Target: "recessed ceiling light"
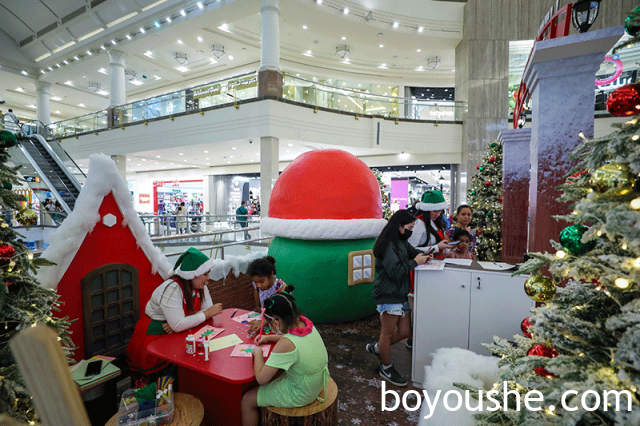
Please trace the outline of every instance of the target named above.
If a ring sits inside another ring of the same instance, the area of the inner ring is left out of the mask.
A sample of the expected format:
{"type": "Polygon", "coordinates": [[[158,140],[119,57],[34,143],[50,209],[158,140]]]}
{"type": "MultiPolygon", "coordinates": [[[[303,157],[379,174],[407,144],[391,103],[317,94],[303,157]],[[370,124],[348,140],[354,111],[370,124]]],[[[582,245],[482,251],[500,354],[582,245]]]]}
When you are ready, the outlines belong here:
{"type": "Polygon", "coordinates": [[[302,28],[306,30],[308,27],[305,25],[303,25],[302,28]]]}
{"type": "Polygon", "coordinates": [[[345,38],[347,37],[343,36],[341,38],[343,41],[347,39],[345,38]]]}
{"type": "Polygon", "coordinates": [[[293,144],[289,143],[288,145],[289,147],[293,147],[293,144]]]}
{"type": "Polygon", "coordinates": [[[50,98],[53,101],[58,101],[62,100],[62,98],[57,96],[54,96],[50,98]]]}
{"type": "Polygon", "coordinates": [[[207,158],[206,156],[205,160],[209,160],[208,156],[207,158]]]}
{"type": "Polygon", "coordinates": [[[166,19],[167,23],[171,23],[172,21],[171,17],[169,16],[168,15],[166,19]]]}
{"type": "Polygon", "coordinates": [[[206,163],[206,165],[210,165],[210,163],[206,163]]]}
{"type": "Polygon", "coordinates": [[[181,67],[176,67],[175,69],[181,72],[188,72],[189,70],[190,69],[183,66],[179,66],[181,67]]]}
{"type": "Polygon", "coordinates": [[[88,54],[86,55],[92,56],[92,52],[89,50],[88,49],[86,53],[88,54]]]}
{"type": "Polygon", "coordinates": [[[420,51],[421,53],[421,49],[420,49],[415,50],[419,53],[420,51]]]}
{"type": "Polygon", "coordinates": [[[230,155],[229,158],[234,158],[234,156],[232,155],[230,155]]]}
{"type": "Polygon", "coordinates": [[[24,89],[22,87],[18,87],[17,89],[16,87],[16,91],[20,92],[24,92],[24,89]]]}
{"type": "Polygon", "coordinates": [[[311,57],[312,56],[312,52],[311,50],[307,50],[304,54],[303,52],[303,55],[311,57]]]}
{"type": "Polygon", "coordinates": [[[230,161],[226,162],[229,164],[232,162],[230,161]]]}
{"type": "Polygon", "coordinates": [[[153,58],[152,53],[151,51],[148,51],[144,53],[144,55],[150,58],[153,58]]]}
{"type": "Polygon", "coordinates": [[[129,157],[127,160],[128,161],[132,161],[129,157]]]}
{"type": "Polygon", "coordinates": [[[320,5],[321,3],[322,5],[322,0],[316,0],[316,3],[320,5]]]}
{"type": "Polygon", "coordinates": [[[342,84],[343,86],[346,85],[346,82],[343,82],[342,84]]]}
{"type": "Polygon", "coordinates": [[[393,28],[397,28],[399,27],[399,23],[397,21],[393,23],[393,28]]]}
{"type": "Polygon", "coordinates": [[[156,158],[161,158],[161,156],[160,155],[156,155],[156,158]]]}
{"type": "Polygon", "coordinates": [[[348,8],[344,8],[343,11],[343,12],[346,16],[349,12],[349,9],[348,8]]]}
{"type": "Polygon", "coordinates": [[[113,45],[117,45],[116,41],[114,40],[116,39],[112,39],[111,42],[113,45]]]}
{"type": "Polygon", "coordinates": [[[208,153],[210,151],[206,150],[205,149],[204,153],[208,153]]]}
{"type": "Polygon", "coordinates": [[[385,46],[382,44],[380,44],[379,47],[382,48],[385,46]]]}
{"type": "Polygon", "coordinates": [[[386,63],[382,63],[384,64],[381,64],[378,68],[384,69],[388,67],[387,66],[386,63]]]}
{"type": "Polygon", "coordinates": [[[301,75],[298,73],[295,75],[298,77],[301,75]]]}
{"type": "Polygon", "coordinates": [[[86,106],[82,103],[78,104],[79,107],[84,107],[86,106]]]}
{"type": "Polygon", "coordinates": [[[61,113],[59,112],[61,111],[57,110],[55,111],[54,112],[54,113],[59,114],[61,113]]]}
{"type": "Polygon", "coordinates": [[[140,160],[143,161],[143,162],[147,160],[145,159],[140,160]]]}
{"type": "Polygon", "coordinates": [[[455,72],[457,70],[453,69],[452,72],[455,72]]]}
{"type": "Polygon", "coordinates": [[[184,160],[184,162],[187,162],[187,160],[184,160]]]}
{"type": "Polygon", "coordinates": [[[179,155],[185,155],[183,153],[179,153],[179,155]]]}
{"type": "Polygon", "coordinates": [[[102,50],[106,50],[106,49],[105,45],[102,45],[101,48],[102,50]]]}
{"type": "Polygon", "coordinates": [[[198,2],[197,5],[199,9],[203,9],[203,5],[202,2],[198,2]]]}
{"type": "Polygon", "coordinates": [[[184,9],[183,8],[180,12],[180,13],[183,17],[186,16],[186,13],[184,9]]]}
{"type": "Polygon", "coordinates": [[[73,85],[73,82],[69,80],[68,80],[64,82],[65,85],[69,85],[69,86],[73,85]]]}
{"type": "Polygon", "coordinates": [[[141,166],[141,164],[137,164],[137,166],[141,166]]]}
{"type": "Polygon", "coordinates": [[[198,36],[197,39],[199,42],[202,42],[203,40],[201,36],[198,36]]]}
{"type": "Polygon", "coordinates": [[[232,150],[237,150],[237,147],[232,147],[232,150]]]}
{"type": "Polygon", "coordinates": [[[144,34],[146,32],[143,26],[142,28],[141,26],[140,31],[140,32],[144,34]]]}
{"type": "Polygon", "coordinates": [[[230,57],[228,57],[230,61],[231,61],[235,58],[231,55],[228,56],[230,57]]]}
{"type": "Polygon", "coordinates": [[[289,153],[291,151],[289,150],[285,150],[285,153],[289,153]]]}
{"type": "Polygon", "coordinates": [[[423,26],[419,26],[418,28],[418,32],[420,33],[423,32],[424,28],[423,26]]]}
{"type": "Polygon", "coordinates": [[[179,39],[177,40],[178,44],[183,44],[182,40],[179,39]]]}
{"type": "Polygon", "coordinates": [[[156,28],[160,28],[160,23],[157,21],[155,21],[154,24],[156,27],[156,28]]]}

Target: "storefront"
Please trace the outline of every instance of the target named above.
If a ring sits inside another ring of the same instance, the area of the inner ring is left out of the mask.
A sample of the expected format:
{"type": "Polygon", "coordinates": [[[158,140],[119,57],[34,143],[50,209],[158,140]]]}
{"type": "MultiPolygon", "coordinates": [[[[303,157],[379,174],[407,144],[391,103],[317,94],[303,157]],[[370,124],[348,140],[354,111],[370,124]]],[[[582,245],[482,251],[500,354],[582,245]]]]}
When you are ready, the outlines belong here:
{"type": "MultiPolygon", "coordinates": [[[[190,214],[197,214],[202,212],[203,208],[203,180],[173,180],[171,181],[153,181],[153,199],[154,213],[163,214],[173,214],[181,203],[184,202],[190,214]]],[[[140,204],[149,199],[147,194],[138,194],[140,204]]]]}

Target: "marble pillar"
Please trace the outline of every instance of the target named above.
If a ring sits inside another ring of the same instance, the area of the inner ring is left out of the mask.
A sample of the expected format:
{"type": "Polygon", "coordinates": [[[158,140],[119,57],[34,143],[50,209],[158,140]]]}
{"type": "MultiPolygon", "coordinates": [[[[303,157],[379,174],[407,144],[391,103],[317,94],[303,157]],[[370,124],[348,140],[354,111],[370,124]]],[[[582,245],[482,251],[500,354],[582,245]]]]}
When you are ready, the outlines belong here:
{"type": "Polygon", "coordinates": [[[42,81],[35,81],[36,93],[36,119],[46,125],[51,123],[50,108],[50,95],[49,91],[52,84],[42,81]]]}
{"type": "Polygon", "coordinates": [[[594,125],[594,86],[595,74],[608,51],[624,33],[623,27],[612,28],[568,36],[536,43],[522,79],[531,93],[532,117],[530,154],[531,164],[531,174],[529,192],[529,229],[528,252],[554,252],[549,240],[553,239],[557,241],[560,231],[567,226],[567,222],[554,220],[551,216],[569,213],[568,205],[555,201],[561,193],[554,188],[566,181],[564,177],[574,165],[567,155],[580,144],[579,132],[592,138],[594,125]]]}
{"type": "Polygon", "coordinates": [[[261,0],[262,4],[261,11],[262,18],[261,31],[261,63],[258,73],[258,96],[273,96],[282,97],[283,74],[280,68],[280,31],[279,27],[280,9],[280,0],[261,0]]]}
{"type": "Polygon", "coordinates": [[[120,174],[125,182],[126,184],[126,156],[118,155],[112,155],[111,158],[115,163],[120,174]]]}
{"type": "Polygon", "coordinates": [[[501,131],[498,140],[503,144],[502,189],[502,218],[501,231],[502,245],[501,260],[508,263],[518,263],[523,261],[523,256],[527,251],[529,191],[530,169],[530,154],[531,128],[525,129],[510,129],[501,131]]]}
{"type": "Polygon", "coordinates": [[[261,217],[268,217],[268,210],[271,191],[279,175],[279,139],[274,137],[260,137],[260,195],[261,217]]]}
{"type": "Polygon", "coordinates": [[[126,54],[117,50],[112,50],[108,51],[110,61],[109,63],[110,69],[110,107],[126,104],[125,70],[125,62],[126,54]]]}

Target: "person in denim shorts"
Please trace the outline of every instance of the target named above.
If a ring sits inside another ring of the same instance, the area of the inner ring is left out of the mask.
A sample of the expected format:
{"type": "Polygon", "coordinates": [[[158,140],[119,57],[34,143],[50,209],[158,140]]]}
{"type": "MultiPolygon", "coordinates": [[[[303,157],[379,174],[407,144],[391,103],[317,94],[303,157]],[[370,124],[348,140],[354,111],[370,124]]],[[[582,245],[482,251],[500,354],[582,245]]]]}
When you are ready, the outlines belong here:
{"type": "Polygon", "coordinates": [[[381,326],[380,336],[378,342],[366,344],[366,350],[380,358],[381,364],[379,373],[381,377],[389,382],[398,386],[406,386],[409,381],[398,373],[391,362],[391,345],[396,343],[410,336],[410,310],[407,299],[411,284],[410,273],[417,266],[423,264],[432,259],[433,255],[428,255],[410,245],[408,241],[417,218],[405,210],[400,210],[391,217],[375,243],[373,253],[376,259],[376,270],[377,276],[374,282],[373,297],[377,305],[377,309],[380,314],[381,326]]]}

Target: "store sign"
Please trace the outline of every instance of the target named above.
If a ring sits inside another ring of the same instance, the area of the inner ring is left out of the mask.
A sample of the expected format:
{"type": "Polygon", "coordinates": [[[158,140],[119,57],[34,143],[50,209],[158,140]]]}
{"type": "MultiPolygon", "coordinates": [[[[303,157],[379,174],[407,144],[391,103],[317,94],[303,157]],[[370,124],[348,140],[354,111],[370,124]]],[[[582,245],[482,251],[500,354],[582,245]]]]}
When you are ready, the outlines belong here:
{"type": "Polygon", "coordinates": [[[139,194],[139,203],[142,204],[150,204],[151,202],[151,195],[149,194],[139,194]]]}
{"type": "Polygon", "coordinates": [[[241,90],[250,88],[258,86],[257,85],[257,74],[252,77],[247,79],[241,80],[232,81],[228,83],[228,91],[235,90],[241,90]]]}
{"type": "Polygon", "coordinates": [[[443,117],[452,117],[454,116],[454,112],[452,111],[435,111],[431,110],[430,112],[429,110],[429,115],[438,119],[440,119],[443,117]]]}
{"type": "Polygon", "coordinates": [[[214,85],[205,86],[192,92],[192,99],[198,99],[204,97],[213,96],[217,95],[221,93],[221,84],[212,84],[214,85]]]}

